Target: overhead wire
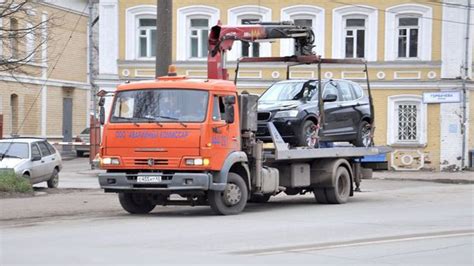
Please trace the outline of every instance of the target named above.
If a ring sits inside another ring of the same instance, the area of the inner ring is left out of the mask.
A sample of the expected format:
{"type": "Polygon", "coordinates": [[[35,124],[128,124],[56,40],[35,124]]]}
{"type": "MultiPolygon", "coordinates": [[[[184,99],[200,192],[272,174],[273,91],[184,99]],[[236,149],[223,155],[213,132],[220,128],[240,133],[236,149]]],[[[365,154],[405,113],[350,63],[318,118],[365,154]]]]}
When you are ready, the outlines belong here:
{"type": "MultiPolygon", "coordinates": [[[[79,24],[80,20],[84,17],[85,11],[88,5],[86,3],[84,7],[84,8],[77,19],[73,28],[67,40],[59,54],[51,69],[42,85],[39,91],[36,95],[33,101],[25,115],[21,123],[18,127],[16,132],[14,133],[19,134],[31,112],[39,97],[43,91],[44,88],[48,82],[50,78],[66,49],[73,36],[76,31],[79,24]]],[[[12,128],[12,132],[13,134],[13,130],[12,128]]]]}

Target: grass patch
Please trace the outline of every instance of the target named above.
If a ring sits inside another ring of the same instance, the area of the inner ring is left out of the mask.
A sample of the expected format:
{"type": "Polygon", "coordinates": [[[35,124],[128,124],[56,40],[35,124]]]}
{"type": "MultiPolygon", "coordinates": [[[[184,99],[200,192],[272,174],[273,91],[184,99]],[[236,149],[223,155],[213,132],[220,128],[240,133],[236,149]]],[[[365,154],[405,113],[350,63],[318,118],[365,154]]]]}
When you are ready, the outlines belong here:
{"type": "Polygon", "coordinates": [[[0,192],[10,192],[25,193],[29,193],[33,192],[33,188],[28,179],[18,176],[12,171],[0,171],[0,192]]]}

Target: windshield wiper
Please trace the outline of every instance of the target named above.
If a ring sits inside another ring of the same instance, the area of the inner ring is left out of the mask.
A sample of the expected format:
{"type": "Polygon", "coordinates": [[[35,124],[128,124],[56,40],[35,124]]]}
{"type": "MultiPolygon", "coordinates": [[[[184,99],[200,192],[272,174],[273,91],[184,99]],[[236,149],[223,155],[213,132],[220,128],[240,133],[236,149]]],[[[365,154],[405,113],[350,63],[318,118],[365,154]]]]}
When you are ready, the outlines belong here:
{"type": "Polygon", "coordinates": [[[22,159],[22,157],[13,155],[5,154],[1,156],[3,156],[3,158],[17,158],[22,159]]]}

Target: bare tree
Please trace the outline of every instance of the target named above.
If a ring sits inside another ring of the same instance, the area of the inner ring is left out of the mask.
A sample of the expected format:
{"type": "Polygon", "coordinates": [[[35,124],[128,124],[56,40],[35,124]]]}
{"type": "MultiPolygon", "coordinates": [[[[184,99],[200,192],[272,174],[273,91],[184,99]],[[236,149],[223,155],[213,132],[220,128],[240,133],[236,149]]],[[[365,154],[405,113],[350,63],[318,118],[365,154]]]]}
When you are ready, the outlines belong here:
{"type": "Polygon", "coordinates": [[[12,73],[23,73],[31,71],[24,67],[28,63],[47,63],[42,61],[42,51],[45,43],[52,37],[48,34],[44,34],[47,29],[52,26],[53,17],[50,16],[44,19],[39,11],[37,12],[40,1],[36,0],[6,0],[0,2],[0,71],[12,73]]]}

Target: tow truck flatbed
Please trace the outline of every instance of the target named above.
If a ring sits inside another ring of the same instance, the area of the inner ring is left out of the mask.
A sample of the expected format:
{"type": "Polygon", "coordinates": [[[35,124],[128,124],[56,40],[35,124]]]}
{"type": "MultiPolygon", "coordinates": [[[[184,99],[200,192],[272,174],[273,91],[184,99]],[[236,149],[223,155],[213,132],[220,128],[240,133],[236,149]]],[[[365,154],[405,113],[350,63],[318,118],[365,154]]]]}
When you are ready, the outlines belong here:
{"type": "Polygon", "coordinates": [[[276,160],[274,161],[303,160],[330,158],[359,158],[370,155],[385,154],[391,152],[391,148],[386,146],[370,147],[344,147],[322,148],[296,148],[290,149],[287,144],[282,138],[278,131],[272,122],[268,122],[268,126],[275,148],[273,154],[266,154],[266,158],[276,160]]]}

